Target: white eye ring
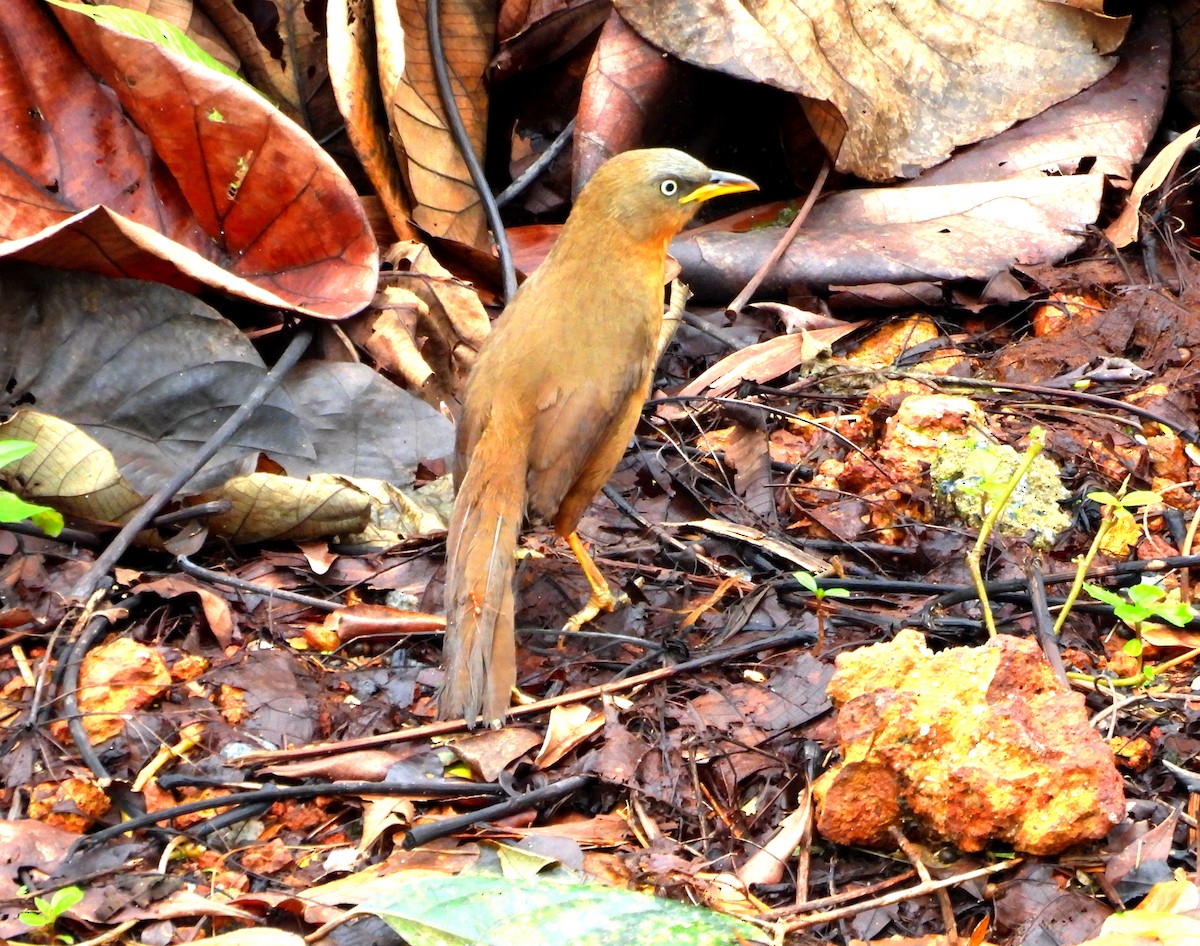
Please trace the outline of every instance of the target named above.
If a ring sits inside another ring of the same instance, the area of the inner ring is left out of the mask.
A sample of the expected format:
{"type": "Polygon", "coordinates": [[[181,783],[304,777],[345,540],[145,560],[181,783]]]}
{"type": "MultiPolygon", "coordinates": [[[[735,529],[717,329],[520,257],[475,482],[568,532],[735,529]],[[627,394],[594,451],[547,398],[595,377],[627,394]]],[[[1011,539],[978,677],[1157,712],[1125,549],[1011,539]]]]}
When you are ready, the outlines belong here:
{"type": "Polygon", "coordinates": [[[678,181],[669,178],[662,181],[660,185],[660,192],[665,196],[672,197],[678,192],[679,188],[678,181]]]}

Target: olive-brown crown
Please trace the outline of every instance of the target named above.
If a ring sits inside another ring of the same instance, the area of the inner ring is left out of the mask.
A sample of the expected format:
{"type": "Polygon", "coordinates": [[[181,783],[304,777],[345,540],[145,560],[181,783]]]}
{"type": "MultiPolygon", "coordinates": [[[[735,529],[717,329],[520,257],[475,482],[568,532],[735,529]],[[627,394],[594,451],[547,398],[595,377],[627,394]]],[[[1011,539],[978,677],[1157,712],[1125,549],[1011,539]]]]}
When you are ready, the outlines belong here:
{"type": "Polygon", "coordinates": [[[586,220],[592,225],[618,227],[637,242],[660,243],[676,235],[695,214],[703,199],[682,202],[684,198],[713,181],[714,172],[701,162],[681,151],[664,148],[625,151],[611,158],[598,169],[579,194],[570,221],[586,220]]]}

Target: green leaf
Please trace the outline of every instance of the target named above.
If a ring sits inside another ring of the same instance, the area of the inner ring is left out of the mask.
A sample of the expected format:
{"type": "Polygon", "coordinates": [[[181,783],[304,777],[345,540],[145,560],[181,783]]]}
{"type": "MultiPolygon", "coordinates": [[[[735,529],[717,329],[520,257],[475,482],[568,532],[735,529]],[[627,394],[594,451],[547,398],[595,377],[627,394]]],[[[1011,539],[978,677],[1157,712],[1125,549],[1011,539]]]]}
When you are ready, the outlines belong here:
{"type": "Polygon", "coordinates": [[[32,522],[40,528],[48,537],[56,537],[61,533],[64,527],[64,520],[62,514],[55,510],[48,507],[42,507],[42,511],[36,513],[31,516],[32,522]]]}
{"type": "Polygon", "coordinates": [[[74,885],[61,888],[52,895],[51,902],[51,909],[56,917],[61,915],[79,903],[84,898],[84,891],[79,887],[74,885]]]}
{"type": "Polygon", "coordinates": [[[1166,599],[1166,591],[1159,586],[1154,584],[1142,582],[1125,589],[1130,601],[1135,604],[1146,607],[1152,607],[1166,599]]]}
{"type": "Polygon", "coordinates": [[[1129,640],[1124,644],[1123,649],[1124,653],[1131,657],[1141,657],[1143,650],[1142,640],[1136,637],[1129,640]]]}
{"type": "Polygon", "coordinates": [[[1084,590],[1093,598],[1115,608],[1124,606],[1127,603],[1120,596],[1100,586],[1086,582],[1083,585],[1084,590]]]}
{"type": "Polygon", "coordinates": [[[1152,609],[1130,603],[1121,603],[1114,608],[1114,615],[1123,622],[1133,628],[1149,618],[1154,613],[1152,609]]]}
{"type": "Polygon", "coordinates": [[[1094,491],[1087,494],[1087,498],[1103,506],[1118,506],[1122,505],[1122,500],[1111,493],[1104,491],[1094,491]]]}
{"type": "Polygon", "coordinates": [[[64,524],[62,515],[49,507],[29,503],[8,491],[0,490],[0,522],[19,522],[30,519],[49,536],[56,536],[61,532],[64,524]]]}
{"type": "Polygon", "coordinates": [[[1195,615],[1193,608],[1188,604],[1183,602],[1177,602],[1161,606],[1155,610],[1155,616],[1163,619],[1176,626],[1182,627],[1189,623],[1195,615]]]}
{"type": "Polygon", "coordinates": [[[732,946],[740,937],[749,942],[762,941],[761,932],[745,922],[685,904],[620,889],[554,881],[544,878],[515,881],[493,874],[446,875],[429,872],[408,871],[398,876],[392,894],[361,905],[356,911],[377,914],[413,946],[445,946],[473,944],[480,946],[564,946],[722,946],[732,946]]]}
{"type": "Polygon", "coordinates": [[[112,5],[100,5],[94,6],[62,0],[49,0],[53,5],[86,15],[98,23],[129,35],[150,41],[190,61],[222,73],[244,83],[243,79],[236,73],[204,51],[192,40],[176,27],[148,14],[112,5]]]}
{"type": "Polygon", "coordinates": [[[804,571],[795,571],[793,576],[802,587],[814,594],[818,592],[818,587],[816,578],[810,572],[804,571]]]}
{"type": "Polygon", "coordinates": [[[1126,494],[1121,499],[1121,505],[1129,508],[1137,506],[1157,504],[1162,502],[1162,496],[1156,492],[1148,490],[1136,490],[1126,494]]]}
{"type": "Polygon", "coordinates": [[[834,587],[825,590],[824,593],[825,597],[844,598],[848,598],[851,596],[851,592],[847,589],[839,587],[834,587]]]}
{"type": "Polygon", "coordinates": [[[31,911],[22,911],[18,916],[19,921],[30,927],[41,927],[50,925],[53,921],[49,918],[39,913],[31,911]]]}
{"type": "Polygon", "coordinates": [[[0,440],[0,468],[31,453],[36,449],[36,444],[28,441],[18,440],[0,440]]]}

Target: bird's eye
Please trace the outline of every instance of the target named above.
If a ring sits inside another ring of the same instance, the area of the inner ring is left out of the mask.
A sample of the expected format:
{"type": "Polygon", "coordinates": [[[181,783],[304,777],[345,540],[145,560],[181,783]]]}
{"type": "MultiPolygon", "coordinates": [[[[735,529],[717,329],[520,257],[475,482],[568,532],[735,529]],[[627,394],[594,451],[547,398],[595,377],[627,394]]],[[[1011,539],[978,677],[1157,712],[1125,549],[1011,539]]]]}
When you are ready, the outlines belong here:
{"type": "Polygon", "coordinates": [[[669,197],[673,196],[678,192],[679,188],[678,181],[669,178],[662,181],[660,185],[660,190],[663,195],[669,197]]]}

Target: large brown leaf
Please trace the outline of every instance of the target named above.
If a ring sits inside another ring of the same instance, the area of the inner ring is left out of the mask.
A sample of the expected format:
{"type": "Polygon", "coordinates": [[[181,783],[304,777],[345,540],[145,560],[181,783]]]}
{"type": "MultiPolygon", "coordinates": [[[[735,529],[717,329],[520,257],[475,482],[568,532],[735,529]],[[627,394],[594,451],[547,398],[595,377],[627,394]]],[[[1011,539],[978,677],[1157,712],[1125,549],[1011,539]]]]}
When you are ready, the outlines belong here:
{"type": "Polygon", "coordinates": [[[686,68],[664,56],[614,12],[604,25],[586,75],[579,105],[579,128],[588,130],[585,134],[576,134],[573,144],[575,163],[574,189],[576,193],[605,160],[622,151],[638,147],[648,129],[653,125],[655,103],[672,102],[668,90],[670,81],[680,68],[686,68]]]}
{"type": "Polygon", "coordinates": [[[686,61],[803,95],[810,118],[828,150],[837,155],[837,169],[874,181],[910,176],[947,158],[954,147],[986,138],[1088,87],[1113,66],[1095,51],[1113,49],[1123,34],[1124,24],[1040,0],[941,0],[935,3],[880,3],[869,0],[687,0],[671,4],[653,0],[613,0],[620,14],[649,41],[686,61]]]}
{"type": "MultiPolygon", "coordinates": [[[[435,84],[424,0],[399,0],[375,5],[380,80],[402,175],[413,204],[413,222],[427,233],[479,248],[487,248],[487,231],[482,205],[458,146],[453,141],[435,84]]],[[[441,5],[441,31],[451,86],[473,149],[481,158],[486,137],[488,94],[483,81],[494,43],[495,8],[493,0],[445,0],[441,5]]]]}
{"type": "Polygon", "coordinates": [[[344,118],[347,137],[373,186],[396,235],[401,239],[410,240],[416,237],[411,225],[411,208],[388,137],[388,126],[379,92],[374,27],[369,0],[328,0],[326,18],[329,32],[327,42],[331,80],[340,111],[344,118]]]}
{"type": "Polygon", "coordinates": [[[374,294],[378,263],[377,249],[357,197],[343,175],[309,136],[242,83],[185,60],[148,41],[122,34],[73,11],[57,11],[74,51],[35,0],[9,0],[0,6],[0,93],[5,104],[0,129],[0,239],[0,254],[58,266],[154,279],[190,290],[203,283],[260,302],[338,318],[361,309],[374,294]]]}
{"type": "MultiPolygon", "coordinates": [[[[970,278],[986,281],[1014,264],[1056,261],[1077,247],[1098,215],[1105,175],[1128,178],[1155,129],[1166,101],[1169,29],[1161,13],[1146,17],[1122,51],[1122,65],[1086,91],[987,141],[959,152],[950,161],[899,187],[855,190],[831,195],[818,203],[766,283],[772,291],[799,285],[848,285],[970,278]]],[[[782,229],[769,228],[739,234],[693,231],[671,245],[691,289],[708,298],[730,298],[741,288],[780,237],[782,229]]]]}

